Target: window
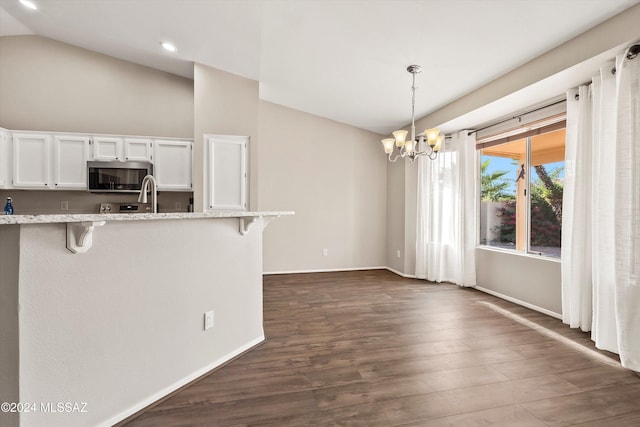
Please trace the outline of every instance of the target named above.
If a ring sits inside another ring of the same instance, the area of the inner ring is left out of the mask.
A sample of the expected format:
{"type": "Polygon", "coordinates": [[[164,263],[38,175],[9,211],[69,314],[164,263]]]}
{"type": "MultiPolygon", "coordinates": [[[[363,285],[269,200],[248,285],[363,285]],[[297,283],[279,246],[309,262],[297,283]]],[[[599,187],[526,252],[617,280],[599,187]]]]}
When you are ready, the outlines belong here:
{"type": "Polygon", "coordinates": [[[481,198],[480,221],[480,244],[551,257],[560,257],[561,250],[562,198],[563,191],[565,136],[564,122],[521,135],[516,140],[512,137],[506,142],[499,140],[481,144],[481,198]]]}

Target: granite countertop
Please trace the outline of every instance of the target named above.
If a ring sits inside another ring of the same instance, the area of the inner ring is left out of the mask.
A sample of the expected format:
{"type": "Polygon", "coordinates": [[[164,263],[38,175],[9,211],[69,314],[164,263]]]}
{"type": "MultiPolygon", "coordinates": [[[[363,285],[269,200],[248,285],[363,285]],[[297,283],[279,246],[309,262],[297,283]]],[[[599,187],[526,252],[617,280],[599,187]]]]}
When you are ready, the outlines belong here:
{"type": "Polygon", "coordinates": [[[34,215],[0,215],[0,225],[7,224],[38,224],[61,223],[98,222],[99,221],[127,221],[150,220],[189,219],[241,218],[254,217],[274,217],[294,215],[294,211],[276,211],[254,212],[230,211],[217,211],[213,212],[201,212],[155,213],[115,214],[72,214],[60,215],[56,214],[34,215]]]}

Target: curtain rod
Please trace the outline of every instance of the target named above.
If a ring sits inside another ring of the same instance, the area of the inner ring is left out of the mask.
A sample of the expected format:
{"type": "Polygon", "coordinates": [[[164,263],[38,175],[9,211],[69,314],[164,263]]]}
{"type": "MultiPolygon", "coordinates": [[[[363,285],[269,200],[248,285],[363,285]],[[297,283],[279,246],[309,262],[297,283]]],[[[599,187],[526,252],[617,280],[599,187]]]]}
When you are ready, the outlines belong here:
{"type": "Polygon", "coordinates": [[[509,121],[515,119],[519,119],[523,116],[531,113],[539,111],[544,109],[561,103],[566,102],[566,98],[561,100],[557,101],[547,105],[537,108],[503,120],[481,128],[476,130],[470,131],[468,132],[468,136],[478,132],[509,121]]]}
{"type": "MultiPolygon", "coordinates": [[[[640,53],[640,44],[633,44],[626,52],[626,57],[628,60],[632,60],[636,58],[640,53]]],[[[611,74],[615,75],[617,71],[616,67],[614,66],[611,70],[611,74]]],[[[575,100],[579,100],[579,94],[576,93],[575,97],[575,100]]],[[[591,83],[589,82],[585,83],[583,83],[583,85],[587,85],[591,83]]]]}

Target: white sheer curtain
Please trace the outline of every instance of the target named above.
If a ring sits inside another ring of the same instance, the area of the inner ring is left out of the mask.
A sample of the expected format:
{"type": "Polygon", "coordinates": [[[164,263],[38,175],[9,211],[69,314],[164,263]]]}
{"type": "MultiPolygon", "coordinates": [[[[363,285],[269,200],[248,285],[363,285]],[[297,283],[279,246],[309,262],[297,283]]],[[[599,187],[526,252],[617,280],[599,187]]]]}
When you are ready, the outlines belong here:
{"type": "Polygon", "coordinates": [[[631,60],[625,59],[618,68],[618,84],[616,144],[615,199],[615,273],[616,284],[615,293],[619,348],[622,365],[640,373],[640,57],[631,60]]]}
{"type": "Polygon", "coordinates": [[[476,207],[476,166],[475,135],[468,135],[468,131],[461,131],[445,142],[436,160],[432,160],[422,157],[418,159],[416,254],[416,277],[438,282],[446,281],[464,286],[475,286],[475,280],[476,207]]]}
{"type": "Polygon", "coordinates": [[[576,90],[567,91],[567,114],[565,160],[565,170],[562,215],[562,269],[562,305],[563,321],[574,328],[579,327],[585,331],[591,331],[592,313],[592,291],[591,218],[592,206],[591,202],[592,152],[592,112],[590,96],[590,87],[583,86],[576,90]]]}
{"type": "Polygon", "coordinates": [[[629,60],[622,54],[616,61],[605,64],[590,85],[567,92],[567,131],[563,209],[562,260],[562,287],[563,321],[571,326],[592,332],[592,338],[598,348],[619,353],[623,366],[640,372],[640,283],[638,279],[640,272],[640,145],[640,59],[629,60]]]}
{"type": "Polygon", "coordinates": [[[615,314],[615,231],[614,227],[615,211],[614,206],[615,200],[612,186],[615,181],[614,170],[616,147],[616,77],[611,71],[616,64],[612,61],[601,66],[600,75],[593,79],[593,157],[592,161],[593,169],[591,176],[593,186],[592,191],[593,214],[591,227],[592,237],[592,258],[593,308],[592,337],[598,348],[618,353],[618,345],[615,314]]]}

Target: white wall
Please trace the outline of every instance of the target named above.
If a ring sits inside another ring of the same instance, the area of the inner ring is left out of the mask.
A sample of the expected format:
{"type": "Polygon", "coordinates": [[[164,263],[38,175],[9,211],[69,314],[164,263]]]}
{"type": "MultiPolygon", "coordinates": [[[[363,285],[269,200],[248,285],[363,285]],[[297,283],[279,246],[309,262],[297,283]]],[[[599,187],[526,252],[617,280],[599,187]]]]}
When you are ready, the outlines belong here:
{"type": "Polygon", "coordinates": [[[0,127],[11,129],[122,134],[191,138],[193,134],[193,82],[187,79],[38,36],[7,36],[0,39],[0,127]]]}
{"type": "Polygon", "coordinates": [[[260,143],[259,150],[260,176],[259,209],[264,210],[294,210],[296,216],[284,218],[271,225],[265,230],[264,245],[264,264],[266,272],[301,271],[382,267],[386,266],[387,182],[386,161],[381,149],[380,135],[316,116],[267,102],[260,101],[260,143]],[[321,255],[323,248],[328,250],[328,256],[321,255]]]}
{"type": "Polygon", "coordinates": [[[247,235],[241,236],[238,231],[238,219],[201,219],[122,222],[109,222],[95,231],[92,248],[85,254],[73,254],[65,248],[66,230],[64,224],[21,225],[19,247],[13,247],[15,255],[19,249],[20,353],[20,402],[87,402],[87,414],[22,414],[21,426],[63,425],[67,426],[110,425],[156,400],[173,389],[263,339],[261,254],[262,238],[260,222],[254,224],[247,235]],[[203,314],[209,310],[215,310],[215,327],[203,331],[203,314]]]}

